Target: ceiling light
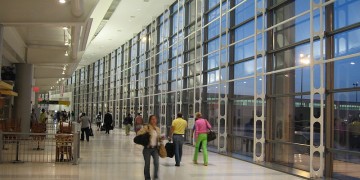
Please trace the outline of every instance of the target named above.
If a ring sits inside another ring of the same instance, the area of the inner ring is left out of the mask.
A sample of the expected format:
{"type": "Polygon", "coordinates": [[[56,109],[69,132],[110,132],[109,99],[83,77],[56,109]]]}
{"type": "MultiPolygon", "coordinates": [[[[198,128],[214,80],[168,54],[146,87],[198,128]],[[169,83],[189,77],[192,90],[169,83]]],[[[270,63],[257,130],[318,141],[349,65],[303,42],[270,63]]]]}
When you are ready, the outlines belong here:
{"type": "Polygon", "coordinates": [[[62,4],[66,3],[66,0],[59,0],[59,3],[63,3],[62,4]]]}
{"type": "Polygon", "coordinates": [[[355,65],[355,62],[352,62],[349,64],[354,65],[355,65]]]}
{"type": "Polygon", "coordinates": [[[67,42],[66,41],[64,45],[67,46],[70,44],[67,42]]]}
{"type": "Polygon", "coordinates": [[[248,83],[246,82],[245,80],[244,84],[248,83]]]}
{"type": "Polygon", "coordinates": [[[52,87],[51,88],[52,90],[52,87]]]}
{"type": "Polygon", "coordinates": [[[56,83],[58,84],[60,82],[57,81],[56,83]]]}
{"type": "Polygon", "coordinates": [[[63,27],[63,30],[67,30],[68,29],[65,25],[65,27],[63,27]]]}
{"type": "Polygon", "coordinates": [[[64,78],[61,79],[64,80],[64,78]]]}
{"type": "Polygon", "coordinates": [[[65,72],[65,71],[63,71],[62,73],[64,76],[65,72]]]}
{"type": "Polygon", "coordinates": [[[147,39],[146,36],[141,39],[143,40],[141,41],[146,42],[147,39]]]}
{"type": "Polygon", "coordinates": [[[66,50],[65,56],[68,56],[68,52],[66,50]]]}

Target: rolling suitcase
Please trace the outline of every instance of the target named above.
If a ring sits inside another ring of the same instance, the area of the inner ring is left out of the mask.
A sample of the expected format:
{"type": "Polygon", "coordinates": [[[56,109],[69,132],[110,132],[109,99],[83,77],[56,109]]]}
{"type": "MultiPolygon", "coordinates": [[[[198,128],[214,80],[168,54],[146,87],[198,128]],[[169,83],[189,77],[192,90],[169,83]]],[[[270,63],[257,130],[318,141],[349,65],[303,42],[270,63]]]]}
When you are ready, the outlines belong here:
{"type": "Polygon", "coordinates": [[[165,148],[167,153],[167,157],[173,158],[174,156],[174,152],[175,154],[174,149],[174,144],[172,142],[168,142],[167,144],[166,142],[165,148]]]}

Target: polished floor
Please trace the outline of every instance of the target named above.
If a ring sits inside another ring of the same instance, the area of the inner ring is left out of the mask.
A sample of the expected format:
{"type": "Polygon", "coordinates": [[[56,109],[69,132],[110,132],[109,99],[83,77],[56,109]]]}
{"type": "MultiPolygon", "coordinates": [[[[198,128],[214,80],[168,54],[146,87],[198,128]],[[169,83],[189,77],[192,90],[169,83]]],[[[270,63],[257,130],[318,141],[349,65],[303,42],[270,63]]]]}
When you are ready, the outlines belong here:
{"type": "MultiPolygon", "coordinates": [[[[86,180],[116,180],[120,179],[129,180],[139,180],[143,179],[143,166],[142,147],[133,143],[133,136],[125,136],[123,131],[115,130],[109,135],[95,131],[95,136],[90,138],[90,142],[81,142],[81,158],[78,166],[65,163],[32,163],[14,164],[8,163],[0,164],[0,180],[45,180],[60,179],[73,180],[77,179],[86,180]]],[[[166,158],[160,160],[160,170],[159,175],[161,180],[185,180],[189,179],[200,180],[233,180],[244,179],[249,180],[254,179],[258,180],[265,179],[269,180],[274,179],[284,179],[289,180],[302,179],[297,177],[286,174],[246,162],[214,153],[209,153],[209,166],[206,167],[200,164],[202,159],[202,154],[199,154],[199,165],[192,164],[193,147],[185,146],[183,158],[181,167],[175,167],[174,159],[166,158]]]]}

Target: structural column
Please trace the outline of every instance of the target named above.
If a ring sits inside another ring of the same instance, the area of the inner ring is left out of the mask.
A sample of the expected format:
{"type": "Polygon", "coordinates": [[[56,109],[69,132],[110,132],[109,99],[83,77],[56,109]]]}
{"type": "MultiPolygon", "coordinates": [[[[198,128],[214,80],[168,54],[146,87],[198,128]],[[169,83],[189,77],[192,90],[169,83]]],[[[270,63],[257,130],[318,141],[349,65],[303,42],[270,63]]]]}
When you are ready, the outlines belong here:
{"type": "MultiPolygon", "coordinates": [[[[2,63],[3,51],[4,45],[3,47],[4,41],[4,36],[3,38],[4,34],[4,27],[1,23],[0,26],[0,70],[2,66],[2,63]]],[[[1,69],[0,72],[0,80],[2,79],[1,76],[1,69]]]]}
{"type": "Polygon", "coordinates": [[[16,70],[15,91],[19,94],[17,95],[19,96],[15,97],[15,102],[14,109],[15,119],[21,121],[21,132],[26,133],[28,133],[30,129],[30,124],[31,102],[32,87],[33,73],[33,65],[31,64],[16,64],[16,70]]]}

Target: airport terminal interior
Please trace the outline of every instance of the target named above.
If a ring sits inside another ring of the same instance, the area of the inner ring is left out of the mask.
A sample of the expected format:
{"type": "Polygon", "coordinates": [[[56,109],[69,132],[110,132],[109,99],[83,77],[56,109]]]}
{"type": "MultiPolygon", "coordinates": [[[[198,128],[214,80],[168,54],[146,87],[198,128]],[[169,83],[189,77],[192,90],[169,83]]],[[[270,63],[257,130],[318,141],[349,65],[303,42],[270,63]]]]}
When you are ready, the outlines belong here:
{"type": "Polygon", "coordinates": [[[178,112],[182,113],[188,125],[184,134],[185,140],[184,153],[181,166],[176,168],[174,158],[160,158],[159,179],[292,179],[360,179],[360,49],[360,0],[41,0],[0,0],[0,179],[144,179],[142,147],[132,142],[135,135],[133,126],[129,137],[125,135],[124,119],[129,115],[134,118],[140,114],[147,125],[150,115],[157,115],[161,135],[167,137],[178,112]],[[195,152],[193,130],[196,112],[201,112],[211,125],[217,136],[215,140],[208,143],[209,165],[193,164],[192,157],[195,152]],[[88,142],[80,140],[80,125],[78,121],[83,112],[92,122],[93,135],[88,142]],[[99,112],[103,115],[109,111],[113,119],[113,130],[108,134],[95,126],[99,112]],[[33,123],[45,116],[46,122],[33,123]]]}

